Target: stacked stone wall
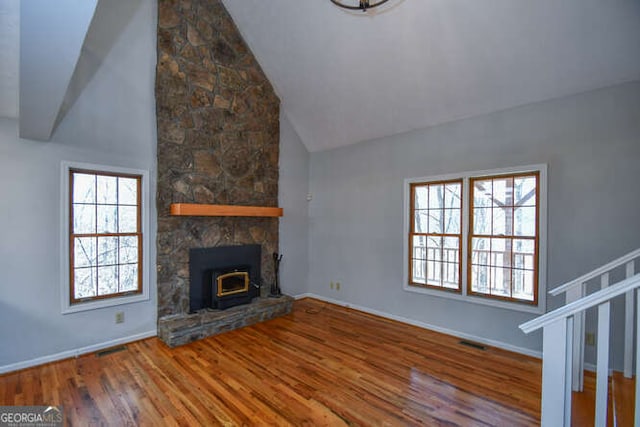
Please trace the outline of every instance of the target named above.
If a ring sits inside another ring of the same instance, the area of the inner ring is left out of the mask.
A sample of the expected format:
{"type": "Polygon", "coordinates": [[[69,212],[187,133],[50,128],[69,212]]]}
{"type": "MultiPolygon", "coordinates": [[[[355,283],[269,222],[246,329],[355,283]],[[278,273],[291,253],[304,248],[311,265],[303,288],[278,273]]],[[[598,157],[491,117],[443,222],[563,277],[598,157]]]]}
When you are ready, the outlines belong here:
{"type": "Polygon", "coordinates": [[[157,254],[158,317],[187,313],[189,305],[189,248],[195,248],[259,243],[262,247],[262,276],[266,285],[270,284],[274,275],[271,254],[278,251],[278,220],[274,218],[198,217],[170,217],[170,203],[190,203],[269,206],[278,206],[279,100],[271,85],[220,0],[159,0],[158,33],[158,60],[156,76],[156,96],[158,143],[157,209],[158,213],[157,254]]]}

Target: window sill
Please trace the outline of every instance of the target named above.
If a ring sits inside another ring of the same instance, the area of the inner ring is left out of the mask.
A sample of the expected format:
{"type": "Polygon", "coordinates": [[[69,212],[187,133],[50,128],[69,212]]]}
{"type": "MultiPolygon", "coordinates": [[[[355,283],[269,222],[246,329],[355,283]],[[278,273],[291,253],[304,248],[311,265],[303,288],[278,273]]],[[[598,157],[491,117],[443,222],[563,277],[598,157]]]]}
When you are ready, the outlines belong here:
{"type": "Polygon", "coordinates": [[[68,303],[64,304],[62,311],[62,314],[68,314],[99,309],[128,304],[146,301],[150,300],[148,294],[136,294],[136,295],[117,297],[88,302],[78,303],[72,305],[68,303]]]}
{"type": "Polygon", "coordinates": [[[424,288],[416,286],[404,285],[403,287],[404,291],[456,300],[457,301],[488,306],[515,311],[538,314],[544,314],[544,308],[540,306],[529,305],[513,302],[508,302],[468,295],[427,288],[424,288]]]}

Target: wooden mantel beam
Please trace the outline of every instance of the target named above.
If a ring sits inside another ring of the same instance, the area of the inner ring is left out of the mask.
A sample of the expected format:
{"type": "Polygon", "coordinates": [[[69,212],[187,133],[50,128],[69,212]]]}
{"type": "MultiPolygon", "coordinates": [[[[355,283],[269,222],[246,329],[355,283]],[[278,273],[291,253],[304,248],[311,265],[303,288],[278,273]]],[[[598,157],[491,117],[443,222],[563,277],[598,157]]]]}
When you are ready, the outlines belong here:
{"type": "Polygon", "coordinates": [[[170,208],[170,212],[172,216],[225,216],[229,217],[233,216],[238,217],[279,217],[283,216],[283,209],[278,207],[250,206],[220,205],[208,204],[173,203],[170,208]]]}

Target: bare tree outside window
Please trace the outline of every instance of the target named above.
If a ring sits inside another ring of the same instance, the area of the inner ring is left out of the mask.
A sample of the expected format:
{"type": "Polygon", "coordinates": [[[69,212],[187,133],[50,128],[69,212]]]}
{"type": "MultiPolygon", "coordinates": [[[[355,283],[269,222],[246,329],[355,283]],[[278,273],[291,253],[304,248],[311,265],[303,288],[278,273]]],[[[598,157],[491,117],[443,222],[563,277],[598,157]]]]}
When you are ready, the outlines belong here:
{"type": "Polygon", "coordinates": [[[478,294],[535,303],[537,299],[537,284],[538,206],[537,200],[538,172],[528,174],[474,178],[470,179],[472,191],[471,197],[469,246],[471,250],[471,265],[469,271],[469,293],[478,294]]]}
{"type": "Polygon", "coordinates": [[[411,185],[413,222],[410,239],[411,251],[410,272],[411,284],[419,286],[428,286],[460,291],[461,287],[460,277],[461,257],[462,182],[458,180],[435,183],[417,183],[411,185]]]}
{"type": "Polygon", "coordinates": [[[142,278],[141,176],[71,169],[69,173],[70,209],[70,304],[123,295],[142,293],[142,278]]]}
{"type": "Polygon", "coordinates": [[[483,297],[538,306],[539,246],[540,170],[529,172],[516,172],[490,176],[468,173],[459,178],[444,180],[409,182],[409,233],[408,286],[446,290],[468,296],[483,297]],[[462,217],[464,211],[469,221],[463,224],[462,217]],[[464,235],[466,245],[462,245],[464,235]],[[463,267],[467,272],[462,275],[463,267]]]}

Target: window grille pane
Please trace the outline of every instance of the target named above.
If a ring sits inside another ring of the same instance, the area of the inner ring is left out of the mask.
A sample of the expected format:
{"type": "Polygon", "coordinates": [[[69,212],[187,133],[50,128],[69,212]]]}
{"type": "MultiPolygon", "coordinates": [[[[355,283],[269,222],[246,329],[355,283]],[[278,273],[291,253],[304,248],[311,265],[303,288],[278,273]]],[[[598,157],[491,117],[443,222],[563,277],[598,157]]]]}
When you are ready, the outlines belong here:
{"type": "Polygon", "coordinates": [[[97,233],[117,233],[118,230],[117,225],[117,206],[105,205],[97,205],[97,233]]]}
{"type": "Polygon", "coordinates": [[[413,273],[412,282],[419,284],[427,284],[426,278],[426,274],[427,265],[426,260],[418,259],[412,259],[413,266],[413,270],[412,268],[413,273]]]}
{"type": "Polygon", "coordinates": [[[103,266],[109,265],[113,265],[117,264],[118,254],[118,237],[109,236],[107,237],[98,237],[98,265],[103,266]]]}
{"type": "Polygon", "coordinates": [[[95,205],[91,205],[73,204],[73,233],[78,234],[91,234],[96,232],[96,214],[95,205]]]}
{"type": "Polygon", "coordinates": [[[536,207],[523,207],[521,208],[516,208],[514,212],[514,235],[519,236],[526,236],[535,237],[536,231],[536,207]]]}
{"type": "Polygon", "coordinates": [[[534,254],[535,244],[534,240],[528,239],[514,239],[513,242],[514,247],[514,251],[527,254],[534,254]]]}
{"type": "Polygon", "coordinates": [[[428,209],[428,186],[414,186],[414,209],[428,209]]]}
{"type": "Polygon", "coordinates": [[[95,175],[79,173],[73,173],[73,198],[72,202],[74,203],[95,204],[96,200],[95,188],[96,186],[96,179],[95,175]]]}
{"type": "Polygon", "coordinates": [[[454,183],[445,185],[445,208],[454,208],[461,209],[461,184],[457,183],[454,183]]]}
{"type": "Polygon", "coordinates": [[[119,264],[135,263],[139,262],[138,261],[138,238],[134,236],[124,236],[119,238],[119,264]]]}
{"type": "Polygon", "coordinates": [[[455,263],[445,263],[443,266],[443,287],[451,289],[458,289],[459,285],[459,264],[455,263]]]}
{"type": "Polygon", "coordinates": [[[492,238],[491,241],[491,251],[493,252],[504,253],[507,249],[508,242],[510,242],[510,240],[502,238],[492,238]]]}
{"type": "Polygon", "coordinates": [[[96,296],[97,294],[97,268],[76,268],[74,271],[74,298],[78,299],[96,296]]]}
{"type": "Polygon", "coordinates": [[[528,177],[523,177],[515,178],[514,182],[515,196],[515,206],[535,206],[536,202],[536,178],[532,176],[528,177]]]}
{"type": "Polygon", "coordinates": [[[513,240],[513,268],[532,270],[534,269],[535,262],[534,241],[532,240],[513,240]]]}
{"type": "Polygon", "coordinates": [[[133,233],[137,232],[138,227],[137,220],[137,206],[118,206],[118,231],[121,233],[133,233]]]}
{"type": "Polygon", "coordinates": [[[494,235],[503,235],[508,236],[512,235],[513,208],[508,208],[504,207],[502,208],[494,208],[492,212],[493,214],[493,226],[491,234],[494,235]]]}
{"type": "Polygon", "coordinates": [[[429,215],[429,227],[428,232],[432,234],[443,234],[443,210],[432,210],[434,209],[428,211],[429,215]]]}
{"type": "Polygon", "coordinates": [[[444,185],[440,184],[435,185],[429,185],[429,209],[440,209],[444,208],[444,185]]]}
{"type": "Polygon", "coordinates": [[[472,254],[472,263],[482,265],[489,265],[490,243],[490,239],[486,238],[473,238],[471,246],[472,254]]]}
{"type": "Polygon", "coordinates": [[[120,292],[125,292],[134,291],[138,289],[138,264],[125,264],[120,266],[120,292]]]}
{"type": "Polygon", "coordinates": [[[428,228],[429,219],[428,212],[430,211],[425,210],[415,211],[415,220],[414,229],[416,233],[428,233],[428,228]]]}
{"type": "Polygon", "coordinates": [[[442,274],[441,267],[442,255],[442,237],[435,237],[429,236],[427,239],[427,283],[434,286],[441,286],[442,274]]]}
{"type": "Polygon", "coordinates": [[[97,175],[97,204],[117,204],[117,177],[100,175],[97,175]]]}
{"type": "Polygon", "coordinates": [[[441,260],[442,246],[442,237],[437,237],[429,236],[427,239],[427,258],[438,262],[441,260]]]}
{"type": "Polygon", "coordinates": [[[492,266],[503,267],[511,267],[511,239],[491,239],[491,260],[490,262],[492,266]]]}
{"type": "Polygon", "coordinates": [[[447,234],[460,234],[460,223],[461,211],[458,209],[444,209],[444,232],[447,234]]]}
{"type": "Polygon", "coordinates": [[[511,269],[509,268],[491,267],[491,294],[503,297],[511,297],[511,269]]]}
{"type": "Polygon", "coordinates": [[[123,205],[131,205],[135,206],[138,202],[137,187],[137,179],[133,178],[128,178],[118,177],[118,204],[123,205]]]}
{"type": "Polygon", "coordinates": [[[444,287],[456,289],[458,288],[460,282],[459,273],[460,247],[460,239],[456,237],[445,237],[443,240],[443,263],[442,267],[443,275],[442,282],[444,287]]]}
{"type": "Polygon", "coordinates": [[[460,242],[459,238],[455,237],[445,237],[443,243],[444,248],[451,251],[451,259],[445,259],[449,262],[457,262],[459,258],[459,250],[460,246],[459,242],[460,242]]]}
{"type": "Polygon", "coordinates": [[[118,292],[118,280],[117,275],[118,267],[115,265],[111,266],[101,267],[98,268],[98,295],[106,295],[113,294],[118,292]]]}
{"type": "Polygon", "coordinates": [[[96,237],[85,237],[83,238],[74,238],[74,267],[84,267],[97,266],[97,256],[96,237]]]}
{"type": "Polygon", "coordinates": [[[426,237],[424,236],[413,236],[413,240],[414,254],[423,254],[421,255],[416,255],[413,257],[418,258],[425,259],[426,253],[426,237]]]}
{"type": "Polygon", "coordinates": [[[474,199],[473,201],[474,207],[491,207],[492,205],[491,197],[492,187],[492,183],[489,179],[488,181],[474,181],[474,199]]]}
{"type": "Polygon", "coordinates": [[[513,297],[516,298],[529,301],[533,301],[535,296],[534,293],[534,282],[533,271],[529,270],[513,269],[513,297]]]}
{"type": "Polygon", "coordinates": [[[474,211],[473,233],[476,235],[491,235],[491,230],[492,212],[490,208],[475,208],[474,211]]]}
{"type": "Polygon", "coordinates": [[[497,178],[492,181],[493,188],[491,193],[492,203],[493,207],[513,206],[513,178],[497,178]]]}
{"type": "Polygon", "coordinates": [[[472,265],[472,281],[471,285],[472,291],[478,293],[489,294],[490,267],[485,265],[472,265]]]}

